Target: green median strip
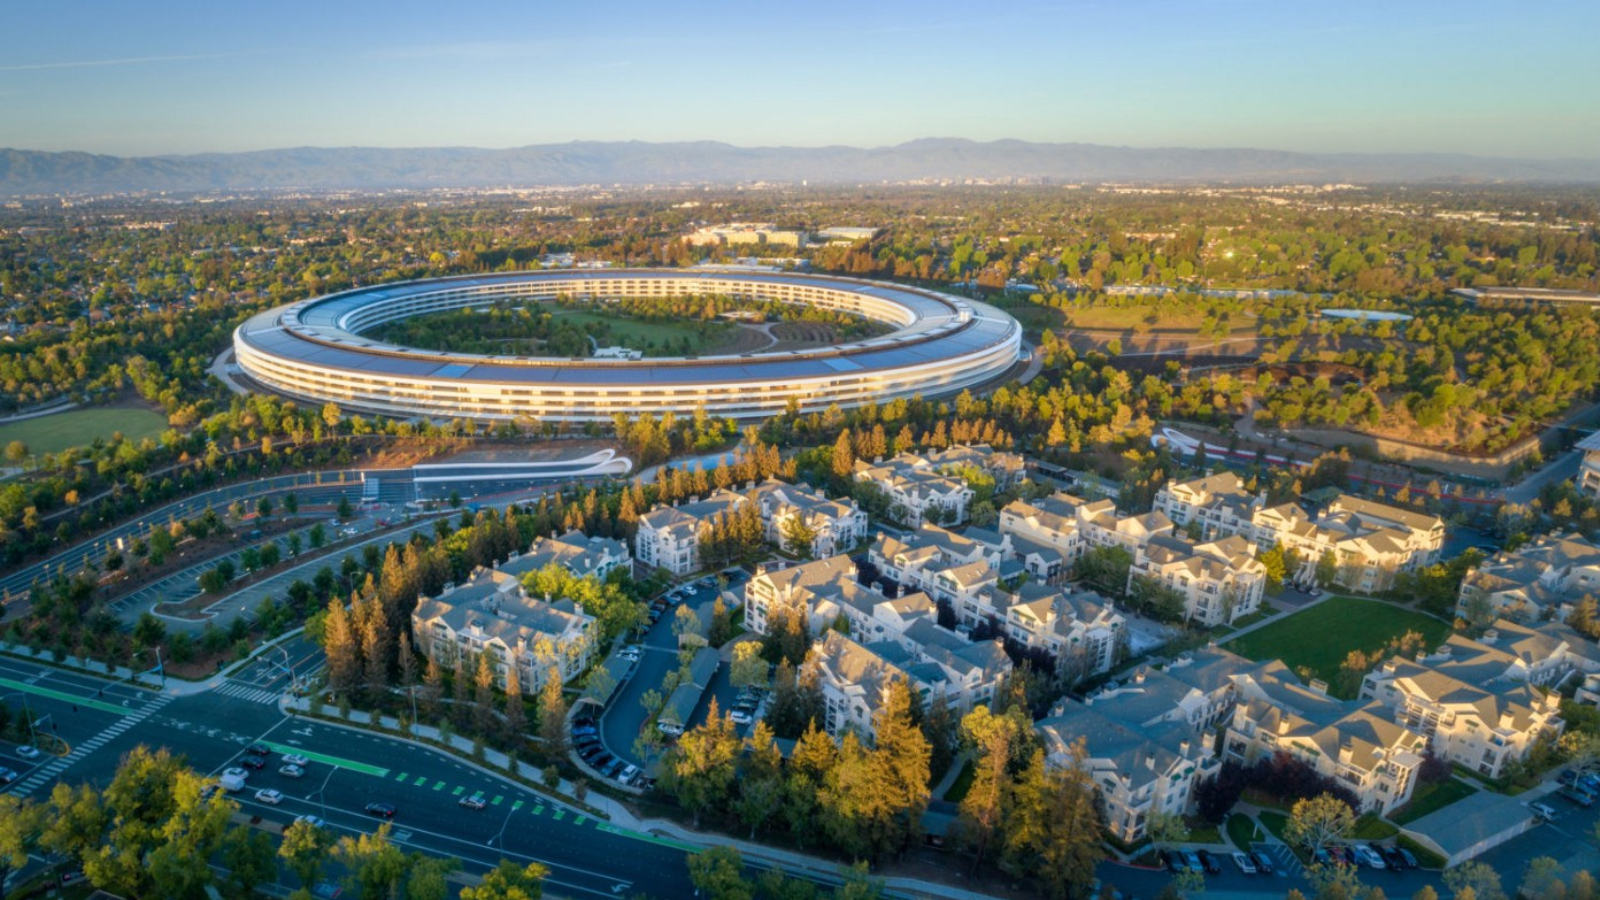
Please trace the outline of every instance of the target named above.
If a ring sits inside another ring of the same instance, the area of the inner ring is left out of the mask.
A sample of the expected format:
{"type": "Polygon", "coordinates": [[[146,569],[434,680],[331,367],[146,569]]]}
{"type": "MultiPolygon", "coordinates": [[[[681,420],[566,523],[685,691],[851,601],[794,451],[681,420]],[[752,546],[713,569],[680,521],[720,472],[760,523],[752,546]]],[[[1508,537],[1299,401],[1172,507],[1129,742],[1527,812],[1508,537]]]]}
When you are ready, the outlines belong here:
{"type": "Polygon", "coordinates": [[[295,754],[306,757],[310,761],[324,764],[380,778],[387,778],[391,770],[387,768],[316,752],[289,745],[266,742],[262,742],[272,751],[281,754],[295,754]]]}
{"type": "Polygon", "coordinates": [[[596,826],[597,830],[607,833],[642,841],[687,852],[696,852],[703,849],[683,842],[642,833],[622,828],[606,823],[601,823],[596,826]]]}
{"type": "Polygon", "coordinates": [[[126,717],[137,710],[131,707],[125,707],[65,692],[0,677],[0,686],[13,690],[18,690],[36,695],[126,717]]]}

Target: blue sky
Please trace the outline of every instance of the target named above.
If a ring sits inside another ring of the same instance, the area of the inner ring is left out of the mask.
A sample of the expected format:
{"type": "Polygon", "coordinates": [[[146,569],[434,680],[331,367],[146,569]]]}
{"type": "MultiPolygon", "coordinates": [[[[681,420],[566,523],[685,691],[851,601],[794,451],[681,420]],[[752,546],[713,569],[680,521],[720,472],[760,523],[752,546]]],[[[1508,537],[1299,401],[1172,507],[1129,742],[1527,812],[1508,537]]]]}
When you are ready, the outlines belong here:
{"type": "Polygon", "coordinates": [[[741,145],[886,145],[923,137],[1010,138],[1145,146],[1254,147],[1310,151],[1434,151],[1537,157],[1600,157],[1600,0],[1498,2],[1247,0],[1015,3],[925,2],[536,2],[216,2],[17,0],[6,5],[0,37],[0,146],[140,155],[316,146],[513,146],[581,140],[719,140],[741,145]]]}

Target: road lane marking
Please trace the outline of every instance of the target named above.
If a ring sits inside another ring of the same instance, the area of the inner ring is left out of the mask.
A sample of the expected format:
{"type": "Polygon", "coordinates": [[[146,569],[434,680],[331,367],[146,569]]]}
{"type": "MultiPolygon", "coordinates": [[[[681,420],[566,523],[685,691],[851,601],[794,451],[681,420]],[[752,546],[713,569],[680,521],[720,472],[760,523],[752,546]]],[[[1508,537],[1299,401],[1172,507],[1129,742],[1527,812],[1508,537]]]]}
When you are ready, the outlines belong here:
{"type": "Polygon", "coordinates": [[[18,690],[44,697],[70,703],[104,712],[113,713],[120,717],[128,715],[129,711],[124,707],[62,691],[41,687],[34,684],[17,681],[0,676],[0,686],[13,690],[18,690]]]}
{"type": "Polygon", "coordinates": [[[309,760],[371,776],[382,778],[388,777],[390,769],[366,763],[334,756],[284,744],[262,741],[265,746],[279,754],[297,754],[305,757],[309,760]]]}

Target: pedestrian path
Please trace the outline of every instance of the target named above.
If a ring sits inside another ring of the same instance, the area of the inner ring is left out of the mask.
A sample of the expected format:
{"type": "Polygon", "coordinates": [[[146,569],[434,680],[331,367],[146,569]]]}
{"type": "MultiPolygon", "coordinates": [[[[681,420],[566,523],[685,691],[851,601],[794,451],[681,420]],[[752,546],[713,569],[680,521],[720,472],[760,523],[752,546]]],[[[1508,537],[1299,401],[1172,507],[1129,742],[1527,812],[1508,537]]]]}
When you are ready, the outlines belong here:
{"type": "Polygon", "coordinates": [[[56,780],[61,773],[81,759],[96,751],[109,742],[165,707],[174,698],[162,694],[93,737],[74,746],[68,754],[56,758],[32,771],[12,792],[19,797],[27,797],[41,787],[56,780]]]}
{"type": "Polygon", "coordinates": [[[234,682],[229,681],[217,687],[214,692],[227,696],[267,705],[277,705],[282,694],[257,688],[250,687],[234,682]]]}

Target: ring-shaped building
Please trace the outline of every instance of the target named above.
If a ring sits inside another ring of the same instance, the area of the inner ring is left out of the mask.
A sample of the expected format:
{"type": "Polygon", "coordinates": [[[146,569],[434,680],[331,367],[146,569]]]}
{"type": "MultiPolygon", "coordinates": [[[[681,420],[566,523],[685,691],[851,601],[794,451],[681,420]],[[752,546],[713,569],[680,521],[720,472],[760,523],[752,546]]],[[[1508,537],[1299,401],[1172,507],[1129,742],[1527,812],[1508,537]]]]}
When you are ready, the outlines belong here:
{"type": "Polygon", "coordinates": [[[690,414],[703,405],[709,415],[758,421],[783,412],[794,399],[805,412],[906,398],[946,396],[999,379],[1017,364],[1022,345],[1020,324],[1006,313],[981,302],[908,287],[842,278],[733,270],[595,269],[452,277],[364,287],[302,301],[258,314],[235,329],[234,348],[240,370],[260,385],[293,398],[390,416],[487,420],[606,421],[618,414],[690,414]],[[893,333],[856,342],[796,350],[633,360],[480,355],[434,351],[379,342],[362,333],[387,322],[430,313],[522,301],[587,300],[601,305],[620,298],[725,296],[841,310],[894,325],[893,333]]]}

